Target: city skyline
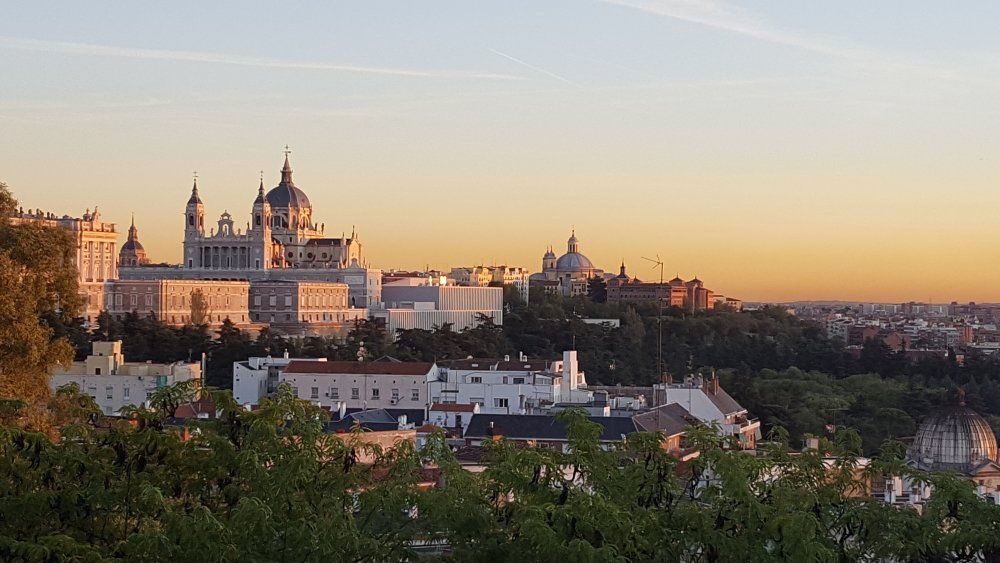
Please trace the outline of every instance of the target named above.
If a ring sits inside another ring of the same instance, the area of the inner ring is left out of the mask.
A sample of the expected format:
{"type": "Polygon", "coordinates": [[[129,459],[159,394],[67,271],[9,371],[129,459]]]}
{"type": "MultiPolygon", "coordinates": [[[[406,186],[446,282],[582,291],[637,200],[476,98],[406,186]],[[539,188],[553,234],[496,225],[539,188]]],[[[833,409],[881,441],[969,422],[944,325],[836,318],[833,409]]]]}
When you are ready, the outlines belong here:
{"type": "Polygon", "coordinates": [[[606,271],[625,260],[630,273],[648,281],[659,275],[640,257],[660,254],[669,276],[699,277],[719,292],[746,300],[1000,301],[996,261],[997,165],[987,149],[996,142],[996,43],[988,28],[997,7],[971,3],[962,14],[943,6],[900,4],[897,11],[855,2],[795,9],[787,1],[740,9],[735,3],[622,0],[466,7],[451,3],[276,7],[263,4],[242,11],[188,4],[182,9],[136,5],[103,10],[86,7],[15,6],[0,25],[0,71],[13,78],[0,89],[0,175],[25,207],[77,215],[96,204],[119,227],[121,244],[132,211],[151,260],[180,262],[183,207],[196,169],[210,225],[226,209],[245,225],[263,168],[267,188],[277,184],[282,145],[291,145],[297,183],[308,193],[331,235],[357,229],[373,267],[415,269],[504,262],[538,271],[546,246],[562,247],[575,226],[584,253],[606,271]],[[275,40],[292,32],[298,41],[275,40]]]}

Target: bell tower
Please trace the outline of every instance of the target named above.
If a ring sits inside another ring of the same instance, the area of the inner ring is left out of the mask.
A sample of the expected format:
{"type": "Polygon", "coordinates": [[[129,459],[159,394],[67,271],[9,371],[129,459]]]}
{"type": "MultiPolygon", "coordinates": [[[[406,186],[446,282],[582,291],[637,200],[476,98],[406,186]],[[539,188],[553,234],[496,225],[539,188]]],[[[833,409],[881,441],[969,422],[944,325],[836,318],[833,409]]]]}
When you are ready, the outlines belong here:
{"type": "Polygon", "coordinates": [[[265,196],[263,180],[263,170],[261,175],[258,193],[253,205],[251,227],[249,233],[252,244],[252,255],[249,267],[256,269],[266,269],[270,265],[272,250],[272,237],[271,228],[272,218],[270,205],[265,196]]]}
{"type": "Polygon", "coordinates": [[[184,265],[188,268],[197,268],[203,266],[202,261],[200,241],[204,236],[204,218],[205,214],[204,207],[199,195],[197,183],[197,173],[195,173],[191,195],[186,205],[185,213],[184,250],[184,265]]]}

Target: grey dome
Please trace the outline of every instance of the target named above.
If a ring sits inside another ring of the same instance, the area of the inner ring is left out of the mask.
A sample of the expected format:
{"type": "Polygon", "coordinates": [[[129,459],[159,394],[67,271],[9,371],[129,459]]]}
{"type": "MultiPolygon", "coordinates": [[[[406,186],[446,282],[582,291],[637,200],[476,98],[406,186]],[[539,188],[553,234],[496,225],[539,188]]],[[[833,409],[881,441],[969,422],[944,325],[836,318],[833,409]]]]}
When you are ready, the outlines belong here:
{"type": "Polygon", "coordinates": [[[305,193],[300,189],[290,183],[282,182],[267,193],[266,197],[267,201],[272,208],[283,208],[288,207],[307,208],[311,208],[311,204],[305,193]]]}
{"type": "Polygon", "coordinates": [[[122,246],[120,252],[129,251],[144,251],[144,248],[138,240],[130,239],[125,242],[122,246]]]}
{"type": "Polygon", "coordinates": [[[990,426],[980,415],[962,405],[939,412],[925,419],[920,426],[913,442],[907,452],[907,458],[920,469],[932,471],[956,471],[968,473],[976,467],[987,461],[997,462],[997,440],[990,426]]]}
{"type": "Polygon", "coordinates": [[[556,270],[567,271],[577,271],[590,270],[594,269],[592,262],[584,255],[577,252],[571,252],[565,254],[558,258],[556,265],[556,270]]]}

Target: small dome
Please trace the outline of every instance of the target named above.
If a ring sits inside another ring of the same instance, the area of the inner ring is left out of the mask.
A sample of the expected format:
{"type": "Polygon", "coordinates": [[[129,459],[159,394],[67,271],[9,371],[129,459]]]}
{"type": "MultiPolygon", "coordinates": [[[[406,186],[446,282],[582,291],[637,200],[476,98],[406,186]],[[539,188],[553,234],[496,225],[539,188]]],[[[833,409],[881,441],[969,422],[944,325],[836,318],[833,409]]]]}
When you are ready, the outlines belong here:
{"type": "Polygon", "coordinates": [[[910,447],[907,452],[907,458],[920,469],[932,471],[956,471],[968,473],[977,466],[987,461],[997,461],[997,440],[990,426],[985,419],[964,405],[960,405],[930,416],[922,422],[910,447]]]}
{"type": "Polygon", "coordinates": [[[563,271],[577,271],[590,270],[594,269],[592,262],[585,255],[575,252],[571,252],[559,257],[556,264],[556,269],[563,271]]]}
{"type": "Polygon", "coordinates": [[[120,252],[133,251],[144,252],[144,248],[141,243],[137,240],[127,240],[122,246],[120,252]]]}

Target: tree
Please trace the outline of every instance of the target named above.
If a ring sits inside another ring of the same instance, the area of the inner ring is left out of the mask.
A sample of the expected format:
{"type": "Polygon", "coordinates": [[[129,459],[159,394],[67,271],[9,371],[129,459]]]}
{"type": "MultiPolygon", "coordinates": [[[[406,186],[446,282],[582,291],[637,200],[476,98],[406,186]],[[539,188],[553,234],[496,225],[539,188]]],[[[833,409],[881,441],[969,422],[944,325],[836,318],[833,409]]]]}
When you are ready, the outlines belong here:
{"type": "Polygon", "coordinates": [[[587,295],[589,299],[595,303],[603,303],[607,302],[607,283],[604,279],[594,275],[593,277],[589,278],[587,284],[587,295]]]}
{"type": "Polygon", "coordinates": [[[50,396],[48,373],[52,365],[70,362],[75,354],[66,339],[56,337],[52,324],[70,326],[77,315],[81,304],[74,265],[75,245],[68,233],[62,229],[33,222],[16,223],[11,220],[18,204],[4,183],[0,183],[0,398],[12,406],[17,403],[18,407],[9,411],[3,422],[39,430],[51,430],[51,421],[44,405],[50,396]]]}
{"type": "Polygon", "coordinates": [[[191,311],[190,318],[190,323],[195,326],[208,324],[210,320],[210,315],[209,302],[201,288],[196,288],[191,292],[190,299],[190,307],[191,311]]]}

